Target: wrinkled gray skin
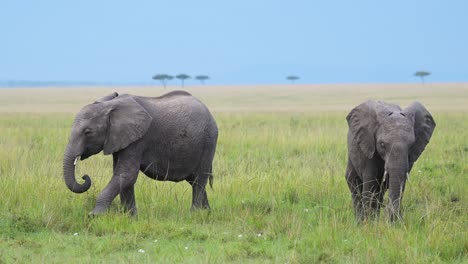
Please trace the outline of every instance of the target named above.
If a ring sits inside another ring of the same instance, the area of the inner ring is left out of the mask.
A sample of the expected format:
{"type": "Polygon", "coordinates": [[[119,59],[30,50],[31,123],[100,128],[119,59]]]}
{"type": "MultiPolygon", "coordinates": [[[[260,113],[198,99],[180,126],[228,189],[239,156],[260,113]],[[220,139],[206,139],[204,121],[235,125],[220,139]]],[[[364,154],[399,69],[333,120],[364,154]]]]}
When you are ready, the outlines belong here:
{"type": "Polygon", "coordinates": [[[389,188],[389,202],[387,209],[391,222],[401,218],[400,205],[406,182],[413,165],[421,154],[429,141],[436,125],[430,113],[419,102],[415,102],[403,110],[399,106],[379,101],[369,100],[356,107],[348,114],[347,119],[349,128],[348,135],[348,162],[346,172],[346,179],[351,192],[356,219],[360,222],[365,219],[378,217],[385,192],[389,188]]]}
{"type": "Polygon", "coordinates": [[[128,95],[119,95],[114,93],[103,98],[92,104],[85,106],[77,115],[73,124],[68,145],[64,154],[63,167],[65,183],[70,190],[76,193],[86,192],[91,187],[91,181],[88,175],[81,177],[86,181],[80,185],[75,179],[75,163],[78,156],[83,160],[102,151],[106,155],[113,154],[113,175],[111,180],[99,196],[95,207],[89,215],[96,215],[105,212],[115,197],[119,194],[123,207],[132,215],[136,215],[137,211],[135,202],[134,187],[139,171],[151,178],[156,180],[177,182],[185,180],[192,185],[192,209],[199,208],[210,209],[205,188],[208,180],[212,183],[212,162],[214,157],[217,141],[218,131],[215,121],[205,105],[185,91],[174,91],[160,97],[153,98],[128,95]]]}

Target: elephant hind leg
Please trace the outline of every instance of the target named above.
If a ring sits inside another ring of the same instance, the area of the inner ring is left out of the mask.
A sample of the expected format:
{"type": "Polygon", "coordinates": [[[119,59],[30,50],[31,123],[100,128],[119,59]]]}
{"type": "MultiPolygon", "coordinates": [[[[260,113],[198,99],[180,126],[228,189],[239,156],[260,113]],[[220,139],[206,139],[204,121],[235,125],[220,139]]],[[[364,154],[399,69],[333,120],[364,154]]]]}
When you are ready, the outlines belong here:
{"type": "Polygon", "coordinates": [[[214,156],[216,144],[215,142],[214,145],[210,144],[206,145],[204,150],[203,150],[198,168],[196,170],[187,181],[191,184],[192,188],[192,205],[191,209],[210,209],[206,191],[206,185],[209,179],[210,186],[212,187],[213,178],[212,175],[212,164],[214,156]]]}
{"type": "Polygon", "coordinates": [[[345,175],[348,186],[351,192],[354,210],[356,220],[361,223],[364,219],[364,211],[362,197],[362,189],[363,185],[362,182],[357,173],[353,167],[350,161],[348,159],[348,163],[346,171],[346,175],[345,175]]]}
{"type": "Polygon", "coordinates": [[[209,169],[201,170],[190,177],[187,181],[191,184],[192,188],[192,204],[191,209],[210,209],[206,191],[206,185],[208,180],[211,176],[211,165],[209,169]]]}
{"type": "Polygon", "coordinates": [[[207,178],[203,177],[201,177],[198,175],[194,176],[194,180],[187,181],[191,184],[192,188],[192,204],[191,209],[210,209],[207,196],[206,189],[207,178]]]}

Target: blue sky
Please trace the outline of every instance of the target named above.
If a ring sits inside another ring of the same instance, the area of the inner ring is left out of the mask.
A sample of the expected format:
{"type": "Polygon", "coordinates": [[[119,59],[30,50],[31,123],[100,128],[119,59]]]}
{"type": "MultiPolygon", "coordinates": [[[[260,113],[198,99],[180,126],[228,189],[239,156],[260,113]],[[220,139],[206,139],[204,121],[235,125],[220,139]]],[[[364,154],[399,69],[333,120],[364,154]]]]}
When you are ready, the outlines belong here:
{"type": "Polygon", "coordinates": [[[299,0],[277,1],[254,0],[220,1],[210,0],[188,1],[121,1],[100,0],[60,1],[44,0],[38,1],[2,0],[0,6],[0,80],[131,82],[151,82],[151,76],[157,73],[207,74],[212,77],[211,84],[255,84],[284,83],[286,74],[295,74],[301,77],[300,83],[360,83],[415,82],[414,71],[425,69],[433,73],[427,80],[435,82],[468,82],[468,1],[403,0],[385,1],[342,0],[314,1],[299,0]]]}

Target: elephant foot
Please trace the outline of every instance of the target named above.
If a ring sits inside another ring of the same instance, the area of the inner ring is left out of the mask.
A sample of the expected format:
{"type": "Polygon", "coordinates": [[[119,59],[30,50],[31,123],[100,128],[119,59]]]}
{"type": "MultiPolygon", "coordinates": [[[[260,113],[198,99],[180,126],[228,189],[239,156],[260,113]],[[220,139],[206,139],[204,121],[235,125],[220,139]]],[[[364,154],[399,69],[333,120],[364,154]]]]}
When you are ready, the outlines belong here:
{"type": "Polygon", "coordinates": [[[124,212],[127,213],[130,217],[137,218],[138,214],[137,212],[137,208],[135,207],[133,208],[124,208],[124,212]]]}
{"type": "Polygon", "coordinates": [[[210,206],[208,205],[192,205],[191,207],[191,211],[204,210],[211,210],[210,206]]]}
{"type": "MultiPolygon", "coordinates": [[[[108,211],[106,210],[93,210],[88,213],[88,217],[91,218],[97,217],[98,215],[102,215],[106,213],[108,211]]],[[[135,209],[130,209],[132,210],[128,210],[124,211],[131,217],[134,218],[138,218],[137,210],[135,209]]]]}
{"type": "Polygon", "coordinates": [[[95,207],[93,210],[88,213],[88,217],[94,217],[100,215],[101,215],[107,212],[107,208],[103,208],[95,207]]]}
{"type": "Polygon", "coordinates": [[[386,207],[386,214],[388,215],[389,219],[390,222],[392,223],[404,220],[400,210],[398,209],[396,209],[390,205],[386,207]]]}

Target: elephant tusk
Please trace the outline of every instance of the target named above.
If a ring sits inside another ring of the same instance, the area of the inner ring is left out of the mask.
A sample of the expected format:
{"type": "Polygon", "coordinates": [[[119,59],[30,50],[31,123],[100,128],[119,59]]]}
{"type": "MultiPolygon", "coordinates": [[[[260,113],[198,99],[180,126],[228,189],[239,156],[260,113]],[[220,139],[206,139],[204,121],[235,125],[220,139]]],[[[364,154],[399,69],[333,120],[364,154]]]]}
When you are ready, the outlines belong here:
{"type": "Polygon", "coordinates": [[[389,183],[388,180],[387,176],[388,174],[386,170],[384,172],[383,179],[382,188],[384,188],[384,192],[387,187],[389,183]]]}
{"type": "Polygon", "coordinates": [[[74,161],[74,165],[75,167],[78,160],[79,156],[77,156],[74,161]]]}
{"type": "Polygon", "coordinates": [[[406,173],[407,181],[409,181],[410,177],[409,178],[409,173],[408,172],[406,173]]]}

